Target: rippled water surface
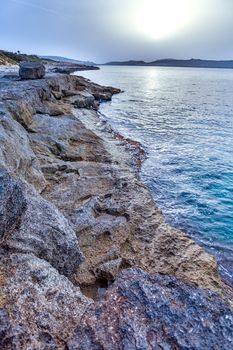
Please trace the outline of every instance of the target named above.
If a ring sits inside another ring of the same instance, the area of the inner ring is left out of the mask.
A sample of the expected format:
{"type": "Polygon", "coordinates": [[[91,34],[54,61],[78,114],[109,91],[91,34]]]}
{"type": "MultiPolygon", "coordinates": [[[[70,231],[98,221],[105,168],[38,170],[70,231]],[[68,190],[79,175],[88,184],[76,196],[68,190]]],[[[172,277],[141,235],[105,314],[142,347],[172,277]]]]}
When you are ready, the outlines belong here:
{"type": "Polygon", "coordinates": [[[142,178],[150,189],[157,203],[163,211],[168,222],[190,234],[218,258],[222,274],[233,282],[233,70],[143,67],[101,67],[100,71],[85,71],[82,75],[98,83],[122,88],[125,92],[114,97],[111,103],[102,104],[101,111],[116,129],[126,136],[141,142],[148,153],[148,157],[143,166],[141,173],[142,178]]]}

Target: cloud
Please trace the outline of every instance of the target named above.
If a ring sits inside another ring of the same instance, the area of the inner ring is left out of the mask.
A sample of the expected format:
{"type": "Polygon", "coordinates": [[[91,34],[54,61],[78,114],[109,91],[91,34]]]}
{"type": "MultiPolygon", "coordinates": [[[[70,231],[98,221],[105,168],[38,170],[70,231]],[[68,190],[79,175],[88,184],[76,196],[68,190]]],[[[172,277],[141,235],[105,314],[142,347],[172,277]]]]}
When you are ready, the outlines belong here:
{"type": "Polygon", "coordinates": [[[45,7],[38,4],[32,2],[28,2],[23,0],[10,0],[10,1],[20,5],[30,6],[29,7],[35,8],[44,12],[49,13],[55,15],[59,15],[60,17],[61,13],[51,8],[45,7]]]}

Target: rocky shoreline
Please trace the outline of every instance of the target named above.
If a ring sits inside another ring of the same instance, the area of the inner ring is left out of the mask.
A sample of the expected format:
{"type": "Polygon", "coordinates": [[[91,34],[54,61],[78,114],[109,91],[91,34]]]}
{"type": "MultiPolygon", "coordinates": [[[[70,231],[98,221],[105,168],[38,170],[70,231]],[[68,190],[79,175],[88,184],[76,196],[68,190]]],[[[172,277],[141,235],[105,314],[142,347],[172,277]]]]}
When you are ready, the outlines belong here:
{"type": "Polygon", "coordinates": [[[179,349],[220,349],[229,349],[233,344],[232,328],[233,324],[233,313],[226,295],[224,285],[219,276],[216,260],[182,232],[167,225],[160,210],[156,206],[148,190],[138,177],[137,171],[142,155],[133,141],[125,141],[119,134],[112,135],[98,116],[98,107],[101,102],[110,100],[120,90],[95,84],[81,77],[59,74],[48,73],[44,79],[24,81],[12,77],[0,79],[0,178],[1,263],[0,268],[0,349],[179,349]]]}

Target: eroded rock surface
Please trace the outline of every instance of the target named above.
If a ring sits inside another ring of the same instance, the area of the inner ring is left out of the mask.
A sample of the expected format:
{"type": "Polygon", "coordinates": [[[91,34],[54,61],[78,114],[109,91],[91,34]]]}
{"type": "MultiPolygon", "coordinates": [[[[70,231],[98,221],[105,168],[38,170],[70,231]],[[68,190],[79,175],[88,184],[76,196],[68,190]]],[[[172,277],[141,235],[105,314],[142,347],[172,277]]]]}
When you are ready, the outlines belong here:
{"type": "Polygon", "coordinates": [[[16,181],[15,181],[4,171],[0,171],[0,240],[1,244],[6,240],[11,233],[21,221],[21,219],[27,208],[27,204],[22,191],[21,187],[17,185],[16,181]]]}
{"type": "Polygon", "coordinates": [[[26,181],[31,184],[40,192],[45,186],[45,179],[40,167],[38,160],[30,145],[29,135],[28,134],[21,124],[14,120],[14,116],[7,111],[5,105],[0,102],[0,166],[6,168],[9,172],[13,173],[21,179],[26,181]]]}
{"type": "Polygon", "coordinates": [[[180,349],[185,350],[190,349],[201,350],[205,349],[218,350],[228,350],[233,348],[233,310],[217,295],[208,291],[204,291],[180,282],[176,278],[158,274],[154,275],[149,275],[139,269],[129,269],[120,274],[113,286],[109,289],[101,302],[90,307],[82,319],[80,324],[68,341],[68,350],[87,350],[91,349],[100,350],[143,350],[175,350],[180,349]]]}
{"type": "Polygon", "coordinates": [[[54,344],[60,344],[62,350],[62,344],[80,318],[90,301],[82,295],[79,288],[72,283],[72,276],[82,262],[84,258],[80,251],[77,239],[68,222],[56,208],[41,197],[30,187],[12,178],[5,170],[0,170],[0,177],[1,182],[0,189],[0,221],[1,225],[0,268],[0,307],[2,311],[1,316],[8,321],[2,321],[2,329],[3,335],[0,341],[0,349],[28,349],[33,345],[35,349],[45,349],[41,344],[46,344],[47,339],[53,339],[54,344]],[[7,328],[5,322],[11,324],[7,328]],[[47,338],[43,338],[43,334],[47,334],[47,338]]]}

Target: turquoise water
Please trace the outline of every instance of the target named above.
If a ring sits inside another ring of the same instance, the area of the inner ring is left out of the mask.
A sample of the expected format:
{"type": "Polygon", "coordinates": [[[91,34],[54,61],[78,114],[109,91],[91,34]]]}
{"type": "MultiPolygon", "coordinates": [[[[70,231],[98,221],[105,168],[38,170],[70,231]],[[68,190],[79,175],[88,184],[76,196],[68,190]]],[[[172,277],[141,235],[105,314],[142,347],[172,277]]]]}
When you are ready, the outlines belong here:
{"type": "Polygon", "coordinates": [[[218,258],[221,273],[233,283],[233,70],[181,68],[135,67],[101,67],[101,71],[93,71],[81,73],[86,77],[98,83],[121,88],[125,92],[114,97],[112,102],[103,104],[100,110],[116,129],[126,136],[141,142],[145,148],[148,156],[141,170],[141,176],[151,191],[157,203],[164,213],[166,221],[190,234],[193,238],[204,246],[218,258]]]}

